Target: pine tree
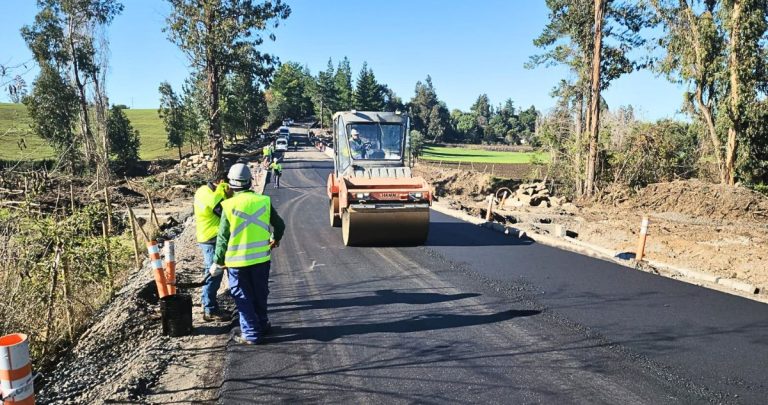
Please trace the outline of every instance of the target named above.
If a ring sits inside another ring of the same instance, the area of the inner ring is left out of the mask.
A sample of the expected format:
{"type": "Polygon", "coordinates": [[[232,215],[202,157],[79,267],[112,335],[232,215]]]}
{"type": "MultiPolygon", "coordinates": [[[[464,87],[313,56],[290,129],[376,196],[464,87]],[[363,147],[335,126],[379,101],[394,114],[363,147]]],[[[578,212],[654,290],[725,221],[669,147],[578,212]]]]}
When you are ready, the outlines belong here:
{"type": "Polygon", "coordinates": [[[339,63],[334,76],[334,86],[338,104],[336,106],[338,111],[345,110],[349,110],[353,108],[354,101],[353,97],[352,76],[351,68],[348,58],[344,56],[344,59],[339,63]]]}
{"type": "Polygon", "coordinates": [[[381,85],[378,84],[372,71],[368,68],[367,63],[364,63],[358,76],[356,89],[354,95],[354,102],[356,110],[367,111],[379,111],[383,110],[385,101],[381,85]]]}

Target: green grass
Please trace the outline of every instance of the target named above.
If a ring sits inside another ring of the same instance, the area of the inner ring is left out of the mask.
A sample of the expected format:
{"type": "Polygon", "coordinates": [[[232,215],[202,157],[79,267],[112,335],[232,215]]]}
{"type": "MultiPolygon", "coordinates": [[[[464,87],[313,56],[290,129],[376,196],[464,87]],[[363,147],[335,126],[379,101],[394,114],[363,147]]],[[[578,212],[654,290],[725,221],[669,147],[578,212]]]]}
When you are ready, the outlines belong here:
{"type": "MultiPolygon", "coordinates": [[[[53,157],[54,153],[52,148],[42,139],[31,133],[26,108],[20,104],[0,103],[0,160],[39,160],[53,157]],[[20,149],[18,143],[23,139],[26,144],[26,149],[20,149]]],[[[126,115],[135,129],[139,130],[141,139],[140,155],[143,160],[171,159],[178,159],[177,150],[165,148],[166,137],[163,123],[158,117],[156,109],[125,109],[126,115]]]]}
{"type": "Polygon", "coordinates": [[[424,148],[423,154],[421,158],[427,160],[453,162],[469,162],[480,163],[503,164],[526,164],[534,161],[549,162],[549,155],[545,152],[520,152],[488,151],[475,149],[429,146],[424,148]]]}

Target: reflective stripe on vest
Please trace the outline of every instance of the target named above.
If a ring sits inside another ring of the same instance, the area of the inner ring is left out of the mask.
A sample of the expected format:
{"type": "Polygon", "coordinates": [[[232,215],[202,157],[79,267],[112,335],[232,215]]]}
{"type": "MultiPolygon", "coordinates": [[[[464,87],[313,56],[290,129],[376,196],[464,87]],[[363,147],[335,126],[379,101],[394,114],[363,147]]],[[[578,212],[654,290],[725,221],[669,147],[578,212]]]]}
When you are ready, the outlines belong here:
{"type": "Polygon", "coordinates": [[[270,261],[270,254],[269,243],[271,236],[269,224],[271,205],[269,197],[249,192],[240,192],[230,199],[222,202],[223,211],[229,223],[230,235],[225,256],[225,267],[243,267],[270,261]]]}
{"type": "Polygon", "coordinates": [[[211,190],[208,185],[204,185],[197,190],[194,199],[194,211],[196,222],[196,234],[197,242],[205,242],[210,240],[217,235],[220,222],[220,218],[214,214],[213,210],[219,202],[223,200],[225,196],[222,192],[211,190]]]}

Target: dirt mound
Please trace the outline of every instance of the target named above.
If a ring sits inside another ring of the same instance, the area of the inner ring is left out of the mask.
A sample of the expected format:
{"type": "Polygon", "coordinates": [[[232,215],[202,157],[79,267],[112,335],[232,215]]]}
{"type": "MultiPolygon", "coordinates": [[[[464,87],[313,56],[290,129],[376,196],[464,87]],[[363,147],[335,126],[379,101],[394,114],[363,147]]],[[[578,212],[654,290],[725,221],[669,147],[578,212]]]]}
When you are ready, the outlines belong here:
{"type": "Polygon", "coordinates": [[[735,221],[740,220],[749,220],[768,221],[768,197],[743,187],[707,183],[697,180],[687,180],[662,183],[651,184],[644,188],[635,196],[627,200],[624,205],[631,208],[661,212],[676,212],[702,219],[723,220],[735,221]]]}
{"type": "Polygon", "coordinates": [[[457,197],[461,196],[471,198],[482,196],[483,198],[490,192],[491,176],[488,174],[451,169],[438,169],[434,167],[425,167],[417,166],[414,170],[414,174],[422,177],[429,183],[433,185],[435,194],[439,197],[448,196],[457,197]]]}

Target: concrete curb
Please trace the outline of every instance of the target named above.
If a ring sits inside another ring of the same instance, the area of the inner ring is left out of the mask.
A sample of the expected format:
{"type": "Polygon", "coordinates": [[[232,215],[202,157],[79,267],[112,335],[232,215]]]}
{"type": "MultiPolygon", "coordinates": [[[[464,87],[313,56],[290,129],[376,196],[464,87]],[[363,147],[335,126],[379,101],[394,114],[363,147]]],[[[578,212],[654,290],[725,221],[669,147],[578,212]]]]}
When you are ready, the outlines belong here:
{"type": "MultiPolygon", "coordinates": [[[[485,220],[468,215],[463,212],[433,204],[432,209],[447,215],[520,239],[529,239],[542,244],[618,264],[627,268],[654,273],[643,269],[635,260],[619,259],[620,252],[568,237],[553,237],[539,234],[530,229],[523,229],[485,220]]],[[[764,302],[766,298],[757,296],[766,289],[739,280],[721,277],[711,274],[689,269],[682,268],[651,260],[643,261],[657,270],[659,275],[710,288],[715,284],[721,288],[712,288],[729,293],[743,293],[738,295],[764,302]],[[710,285],[703,285],[697,283],[706,283],[710,285]]]]}

